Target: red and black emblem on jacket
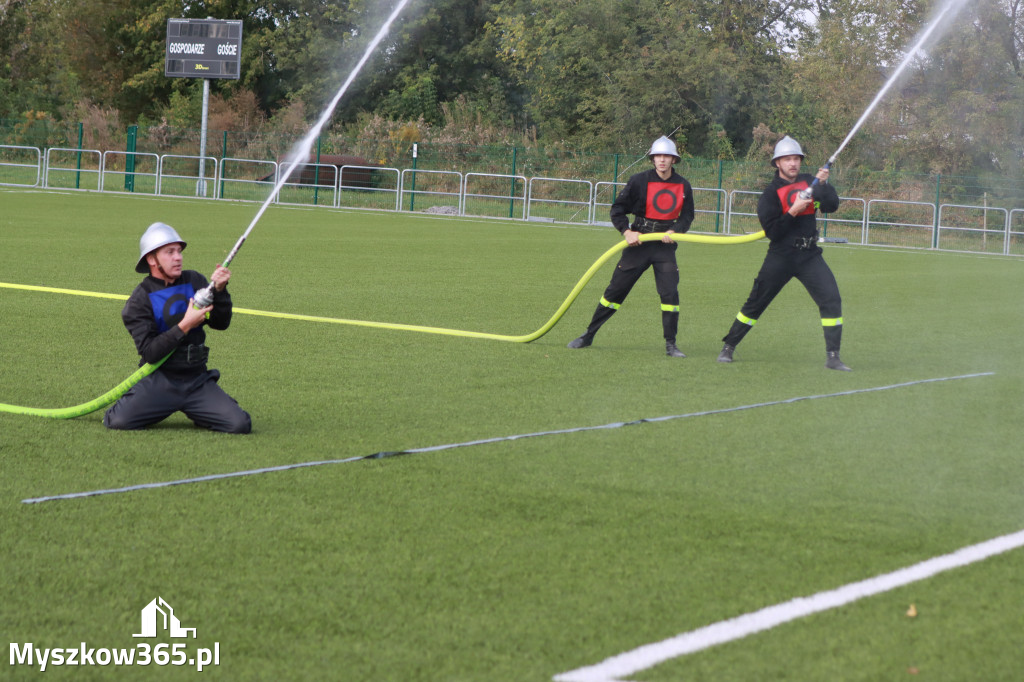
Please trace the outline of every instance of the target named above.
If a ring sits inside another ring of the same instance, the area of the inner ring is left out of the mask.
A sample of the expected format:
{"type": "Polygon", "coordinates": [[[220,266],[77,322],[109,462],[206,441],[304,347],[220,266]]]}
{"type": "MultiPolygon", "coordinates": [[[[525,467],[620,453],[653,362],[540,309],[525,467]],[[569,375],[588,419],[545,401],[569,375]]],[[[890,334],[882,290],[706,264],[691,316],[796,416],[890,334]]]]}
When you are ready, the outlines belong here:
{"type": "Polygon", "coordinates": [[[647,184],[647,201],[645,217],[650,220],[664,221],[677,219],[680,215],[685,197],[685,189],[683,184],[676,183],[652,182],[647,184]]]}
{"type": "MultiPolygon", "coordinates": [[[[796,198],[796,194],[805,189],[810,185],[805,181],[802,180],[795,183],[782,187],[777,190],[777,194],[781,203],[783,212],[788,212],[792,206],[796,198]]],[[[815,210],[815,202],[811,202],[799,215],[807,215],[814,214],[815,210]]]]}

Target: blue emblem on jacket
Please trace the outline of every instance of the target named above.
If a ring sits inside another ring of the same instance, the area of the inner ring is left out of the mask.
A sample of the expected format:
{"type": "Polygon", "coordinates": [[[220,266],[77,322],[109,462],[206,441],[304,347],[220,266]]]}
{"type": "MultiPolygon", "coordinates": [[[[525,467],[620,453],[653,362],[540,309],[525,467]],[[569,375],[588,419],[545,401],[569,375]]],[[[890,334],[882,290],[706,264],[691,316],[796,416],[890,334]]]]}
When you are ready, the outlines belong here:
{"type": "Polygon", "coordinates": [[[160,332],[165,332],[180,322],[187,308],[189,300],[194,297],[195,291],[191,283],[184,283],[149,293],[149,297],[155,319],[160,332]]]}

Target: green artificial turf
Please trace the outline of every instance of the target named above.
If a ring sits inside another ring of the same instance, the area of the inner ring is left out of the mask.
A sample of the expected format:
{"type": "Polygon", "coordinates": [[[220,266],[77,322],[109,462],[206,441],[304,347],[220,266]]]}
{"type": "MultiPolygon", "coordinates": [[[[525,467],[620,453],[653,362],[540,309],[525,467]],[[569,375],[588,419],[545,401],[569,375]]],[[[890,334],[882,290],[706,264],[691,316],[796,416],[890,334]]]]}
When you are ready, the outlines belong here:
{"type": "MultiPolygon", "coordinates": [[[[0,413],[0,628],[12,643],[49,647],[135,647],[142,607],[160,595],[198,636],[184,641],[190,651],[218,643],[222,658],[202,675],[225,680],[541,680],[744,613],[887,573],[1024,527],[1020,407],[1024,401],[1019,338],[1024,260],[994,256],[830,245],[825,253],[843,292],[847,373],[824,371],[824,345],[816,308],[796,281],[786,288],[737,351],[733,365],[715,363],[720,344],[758,269],[766,244],[679,246],[682,360],[665,357],[654,280],[647,274],[588,350],[570,351],[564,345],[584,330],[614,264],[605,265],[551,332],[530,345],[236,313],[230,330],[207,335],[222,386],[253,415],[253,434],[231,437],[198,430],[181,414],[140,433],[108,432],[99,412],[69,421],[0,413]],[[23,499],[662,417],[678,418],[77,499],[25,504],[23,499]]],[[[609,228],[379,212],[272,206],[232,264],[234,306],[253,310],[517,335],[539,329],[617,235],[609,228]]],[[[635,673],[634,680],[1020,680],[1024,553],[1017,551],[635,673]]],[[[185,265],[209,275],[255,215],[255,203],[4,190],[0,192],[0,282],[127,295],[137,283],[138,236],[154,220],[169,222],[186,238],[185,265]]],[[[88,401],[132,373],[139,361],[115,300],[0,288],[0,403],[58,408],[88,401]]],[[[111,667],[49,666],[47,679],[180,679],[196,675],[188,666],[111,667]]],[[[36,679],[38,668],[4,662],[0,679],[36,679]]]]}

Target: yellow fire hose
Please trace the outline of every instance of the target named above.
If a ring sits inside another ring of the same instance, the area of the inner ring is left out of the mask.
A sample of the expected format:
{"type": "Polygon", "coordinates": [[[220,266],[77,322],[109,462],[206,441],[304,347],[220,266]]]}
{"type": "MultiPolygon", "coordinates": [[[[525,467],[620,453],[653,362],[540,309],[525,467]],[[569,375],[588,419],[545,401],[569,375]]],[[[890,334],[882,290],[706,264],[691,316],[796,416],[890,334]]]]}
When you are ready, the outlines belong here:
{"type": "MultiPolygon", "coordinates": [[[[627,246],[626,241],[619,241],[596,260],[584,274],[563,302],[547,322],[534,332],[520,336],[468,331],[424,326],[354,320],[262,311],[235,307],[234,312],[276,318],[350,325],[495,340],[519,343],[529,343],[544,335],[554,327],[603,264],[627,246]]],[[[156,363],[145,364],[115,387],[89,402],[66,408],[33,408],[0,403],[0,412],[6,412],[61,419],[69,419],[85,415],[113,404],[133,386],[157,369],[167,357],[156,363]]],[[[722,245],[747,243],[759,240],[765,236],[762,230],[756,233],[726,236],[675,234],[671,235],[672,241],[722,245]]],[[[0,282],[0,288],[15,288],[111,298],[125,300],[125,296],[32,286],[7,284],[0,282]]],[[[652,233],[639,236],[642,242],[661,240],[665,233],[652,233]]]]}

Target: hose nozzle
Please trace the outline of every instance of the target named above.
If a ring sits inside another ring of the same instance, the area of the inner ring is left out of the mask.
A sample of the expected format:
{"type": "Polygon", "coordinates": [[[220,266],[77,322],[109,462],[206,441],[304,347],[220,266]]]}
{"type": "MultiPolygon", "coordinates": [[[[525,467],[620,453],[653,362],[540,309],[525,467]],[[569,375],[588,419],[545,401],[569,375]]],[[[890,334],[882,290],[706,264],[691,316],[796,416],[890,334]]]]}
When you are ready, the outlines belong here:
{"type": "Polygon", "coordinates": [[[196,292],[193,301],[193,308],[200,309],[208,306],[213,303],[213,285],[212,283],[196,292]]]}
{"type": "MultiPolygon", "coordinates": [[[[812,198],[814,187],[820,183],[819,179],[816,176],[809,187],[799,192],[798,195],[801,199],[807,200],[812,198]]],[[[835,157],[831,157],[823,167],[825,169],[830,169],[835,160],[835,157]]]]}

